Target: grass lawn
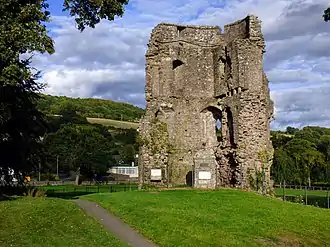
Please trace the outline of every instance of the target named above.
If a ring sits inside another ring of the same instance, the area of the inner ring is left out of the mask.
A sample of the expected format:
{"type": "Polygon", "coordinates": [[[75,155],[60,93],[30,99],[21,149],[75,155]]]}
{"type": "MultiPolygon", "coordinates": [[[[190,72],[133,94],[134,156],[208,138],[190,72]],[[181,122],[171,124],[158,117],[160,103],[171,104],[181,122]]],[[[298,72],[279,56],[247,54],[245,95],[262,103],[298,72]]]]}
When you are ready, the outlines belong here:
{"type": "Polygon", "coordinates": [[[109,234],[102,226],[93,219],[85,215],[73,202],[64,200],[47,198],[47,199],[27,197],[9,201],[0,201],[0,247],[11,247],[15,246],[20,247],[24,246],[31,247],[84,247],[98,246],[121,247],[126,246],[114,237],[109,234]]]}
{"type": "Polygon", "coordinates": [[[137,188],[137,184],[120,184],[96,185],[82,185],[76,186],[72,184],[68,184],[66,185],[44,186],[40,186],[38,187],[39,189],[47,192],[47,197],[55,197],[67,199],[74,199],[79,197],[80,196],[88,194],[99,193],[113,192],[126,191],[136,190],[137,188]]]}
{"type": "MultiPolygon", "coordinates": [[[[305,191],[304,189],[285,189],[285,195],[288,196],[304,196],[306,192],[305,191]]],[[[326,197],[327,195],[327,191],[325,190],[307,190],[307,195],[310,196],[315,196],[326,197]]],[[[283,196],[283,189],[281,188],[276,188],[275,191],[277,196],[283,196]]]]}
{"type": "Polygon", "coordinates": [[[131,129],[136,129],[139,127],[139,123],[129,122],[125,121],[121,121],[109,119],[99,118],[87,118],[88,122],[93,123],[101,124],[105,126],[112,126],[117,128],[128,129],[133,128],[131,129]]]}
{"type": "Polygon", "coordinates": [[[81,198],[95,201],[110,211],[119,216],[144,235],[160,246],[268,246],[330,246],[330,210],[286,202],[273,198],[264,197],[253,193],[222,189],[215,191],[182,190],[172,191],[150,192],[136,191],[125,193],[118,193],[96,194],[84,196],[81,198]]]}
{"type": "Polygon", "coordinates": [[[72,184],[63,185],[45,186],[41,186],[37,187],[39,188],[46,191],[65,192],[72,192],[76,191],[83,192],[100,192],[102,193],[114,191],[123,191],[136,190],[137,188],[137,184],[111,184],[105,185],[107,184],[101,185],[82,185],[76,186],[72,184]]]}

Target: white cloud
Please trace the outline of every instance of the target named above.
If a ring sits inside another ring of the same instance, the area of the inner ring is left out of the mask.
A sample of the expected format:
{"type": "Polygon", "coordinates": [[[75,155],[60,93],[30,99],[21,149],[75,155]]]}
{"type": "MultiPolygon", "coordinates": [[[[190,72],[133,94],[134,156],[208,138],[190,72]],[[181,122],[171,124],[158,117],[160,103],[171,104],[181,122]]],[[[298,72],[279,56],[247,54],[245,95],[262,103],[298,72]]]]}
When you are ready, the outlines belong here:
{"type": "Polygon", "coordinates": [[[276,120],[271,124],[275,128],[281,128],[291,124],[296,126],[314,124],[330,127],[330,101],[326,100],[327,95],[330,91],[330,51],[327,47],[330,39],[329,24],[324,22],[322,18],[323,11],[327,6],[329,0],[280,0],[276,1],[266,0],[233,0],[229,1],[209,0],[194,1],[190,0],[162,0],[158,1],[146,0],[131,0],[123,18],[118,18],[113,22],[103,21],[94,29],[87,28],[82,34],[77,30],[72,19],[54,15],[51,31],[55,41],[56,54],[49,56],[36,56],[34,63],[38,68],[43,70],[43,80],[48,83],[47,93],[65,95],[77,97],[98,97],[129,102],[144,107],[144,69],[146,45],[152,28],[160,22],[167,22],[188,24],[223,25],[245,17],[248,13],[257,15],[261,20],[267,46],[267,52],[265,56],[265,69],[270,81],[272,96],[275,102],[276,114],[276,120]]]}

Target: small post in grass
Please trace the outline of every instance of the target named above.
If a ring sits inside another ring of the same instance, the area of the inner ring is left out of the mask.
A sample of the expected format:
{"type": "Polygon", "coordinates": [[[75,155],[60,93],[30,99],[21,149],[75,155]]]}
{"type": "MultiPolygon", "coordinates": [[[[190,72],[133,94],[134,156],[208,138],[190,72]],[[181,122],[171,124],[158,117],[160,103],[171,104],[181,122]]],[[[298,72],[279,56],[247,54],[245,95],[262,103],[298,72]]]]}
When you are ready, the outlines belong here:
{"type": "Polygon", "coordinates": [[[285,180],[282,186],[283,190],[283,201],[285,201],[285,180]]]}
{"type": "Polygon", "coordinates": [[[307,196],[308,198],[307,193],[307,186],[305,186],[305,205],[307,205],[307,196]]]}
{"type": "Polygon", "coordinates": [[[327,206],[328,210],[330,206],[329,203],[330,205],[329,200],[329,191],[327,189],[327,206]]]}
{"type": "Polygon", "coordinates": [[[99,188],[100,186],[98,182],[98,184],[98,194],[99,192],[99,188]]]}

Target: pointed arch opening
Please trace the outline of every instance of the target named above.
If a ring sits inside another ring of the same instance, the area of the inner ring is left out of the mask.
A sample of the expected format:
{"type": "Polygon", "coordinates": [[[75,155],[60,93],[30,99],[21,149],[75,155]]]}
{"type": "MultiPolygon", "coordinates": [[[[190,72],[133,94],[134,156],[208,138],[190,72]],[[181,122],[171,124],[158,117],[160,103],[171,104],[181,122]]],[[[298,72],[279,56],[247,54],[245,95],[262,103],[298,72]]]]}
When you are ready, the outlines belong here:
{"type": "Polygon", "coordinates": [[[203,129],[204,139],[205,139],[208,146],[217,146],[222,140],[222,111],[215,107],[211,106],[206,108],[202,111],[203,129]]]}

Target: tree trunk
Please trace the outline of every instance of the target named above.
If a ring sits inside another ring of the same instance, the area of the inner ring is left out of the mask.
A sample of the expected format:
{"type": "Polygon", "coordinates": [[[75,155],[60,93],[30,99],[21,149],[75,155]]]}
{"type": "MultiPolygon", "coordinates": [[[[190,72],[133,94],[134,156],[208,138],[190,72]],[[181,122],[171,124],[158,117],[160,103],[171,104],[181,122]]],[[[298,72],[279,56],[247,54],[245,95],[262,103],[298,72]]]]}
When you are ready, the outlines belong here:
{"type": "Polygon", "coordinates": [[[76,171],[76,174],[75,185],[79,185],[80,171],[80,167],[78,167],[76,171]]]}

